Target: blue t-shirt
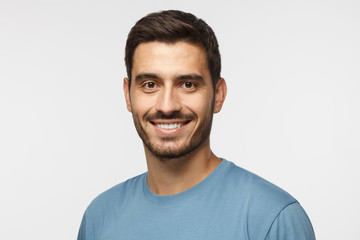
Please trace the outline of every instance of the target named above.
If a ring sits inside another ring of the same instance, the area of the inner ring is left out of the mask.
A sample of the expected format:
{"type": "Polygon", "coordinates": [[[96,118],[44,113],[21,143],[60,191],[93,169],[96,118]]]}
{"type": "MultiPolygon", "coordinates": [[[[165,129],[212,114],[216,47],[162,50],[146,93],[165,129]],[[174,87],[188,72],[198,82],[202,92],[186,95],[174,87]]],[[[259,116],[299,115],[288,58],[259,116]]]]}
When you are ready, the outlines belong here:
{"type": "Polygon", "coordinates": [[[120,240],[124,239],[145,240],[198,240],[202,239],[211,240],[234,240],[261,240],[265,239],[278,240],[311,240],[316,239],[310,222],[305,212],[296,200],[286,192],[265,180],[224,159],[211,174],[197,185],[181,193],[167,196],[161,196],[152,192],[147,185],[147,173],[132,178],[106,191],[94,199],[85,212],[78,235],[78,240],[120,240]]]}

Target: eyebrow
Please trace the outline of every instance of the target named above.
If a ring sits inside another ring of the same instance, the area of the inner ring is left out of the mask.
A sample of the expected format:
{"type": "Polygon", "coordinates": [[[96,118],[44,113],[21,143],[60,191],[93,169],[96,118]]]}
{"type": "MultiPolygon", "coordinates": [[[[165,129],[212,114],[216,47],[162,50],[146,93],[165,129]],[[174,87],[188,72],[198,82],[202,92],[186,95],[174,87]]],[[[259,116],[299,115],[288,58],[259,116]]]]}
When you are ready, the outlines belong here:
{"type": "Polygon", "coordinates": [[[204,82],[204,80],[202,76],[197,74],[187,74],[185,75],[180,75],[175,77],[175,80],[192,80],[204,82]]]}
{"type": "MultiPolygon", "coordinates": [[[[200,75],[196,74],[185,74],[183,75],[179,75],[175,76],[174,80],[178,80],[176,81],[183,80],[193,80],[197,81],[204,82],[204,78],[200,75]]],[[[145,79],[152,79],[157,80],[162,79],[162,77],[154,73],[143,73],[136,75],[136,76],[134,80],[137,82],[141,81],[145,79]]]]}
{"type": "Polygon", "coordinates": [[[156,75],[158,74],[148,73],[144,73],[137,75],[135,78],[135,82],[138,81],[140,81],[144,79],[160,79],[160,76],[156,75]]]}

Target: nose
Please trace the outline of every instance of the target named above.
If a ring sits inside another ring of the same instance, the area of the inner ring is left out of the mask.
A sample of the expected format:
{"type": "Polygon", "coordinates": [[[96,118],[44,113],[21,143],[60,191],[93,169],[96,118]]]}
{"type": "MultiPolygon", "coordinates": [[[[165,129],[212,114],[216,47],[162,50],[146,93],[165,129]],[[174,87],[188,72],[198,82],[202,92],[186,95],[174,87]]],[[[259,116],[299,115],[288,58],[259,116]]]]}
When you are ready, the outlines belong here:
{"type": "Polygon", "coordinates": [[[165,115],[169,115],[174,112],[179,111],[181,111],[182,107],[181,108],[180,100],[178,94],[175,89],[171,86],[166,86],[160,91],[156,107],[156,110],[165,114],[165,115]]]}

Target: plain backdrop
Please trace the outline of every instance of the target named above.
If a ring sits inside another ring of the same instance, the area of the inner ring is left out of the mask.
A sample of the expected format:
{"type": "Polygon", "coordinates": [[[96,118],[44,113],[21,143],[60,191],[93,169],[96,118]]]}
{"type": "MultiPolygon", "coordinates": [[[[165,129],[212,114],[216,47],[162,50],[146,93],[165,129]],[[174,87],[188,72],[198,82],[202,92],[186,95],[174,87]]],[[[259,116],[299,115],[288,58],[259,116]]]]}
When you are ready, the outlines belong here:
{"type": "Polygon", "coordinates": [[[223,62],[222,75],[228,82],[228,95],[222,111],[215,115],[211,140],[212,149],[217,154],[263,177],[288,191],[302,204],[311,219],[318,239],[336,240],[341,239],[353,240],[358,239],[360,191],[359,163],[360,157],[360,96],[360,2],[355,0],[249,1],[196,1],[192,0],[172,1],[119,1],[0,0],[0,239],[50,239],[54,240],[75,239],[83,213],[92,199],[114,185],[147,170],[142,144],[133,125],[131,114],[126,111],[121,81],[126,75],[123,58],[125,43],[128,32],[138,19],[150,12],[168,9],[178,9],[191,12],[203,19],[212,27],[218,38],[223,62]]]}

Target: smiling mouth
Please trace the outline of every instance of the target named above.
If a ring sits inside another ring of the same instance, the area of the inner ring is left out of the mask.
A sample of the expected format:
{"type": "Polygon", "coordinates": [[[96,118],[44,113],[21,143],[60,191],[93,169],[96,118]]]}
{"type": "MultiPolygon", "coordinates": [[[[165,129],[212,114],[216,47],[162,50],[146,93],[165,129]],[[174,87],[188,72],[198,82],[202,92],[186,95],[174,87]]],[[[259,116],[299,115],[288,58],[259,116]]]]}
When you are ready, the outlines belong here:
{"type": "Polygon", "coordinates": [[[158,122],[152,122],[151,120],[151,124],[152,124],[158,128],[167,130],[171,130],[180,128],[189,123],[191,121],[175,122],[170,123],[158,122]]]}

